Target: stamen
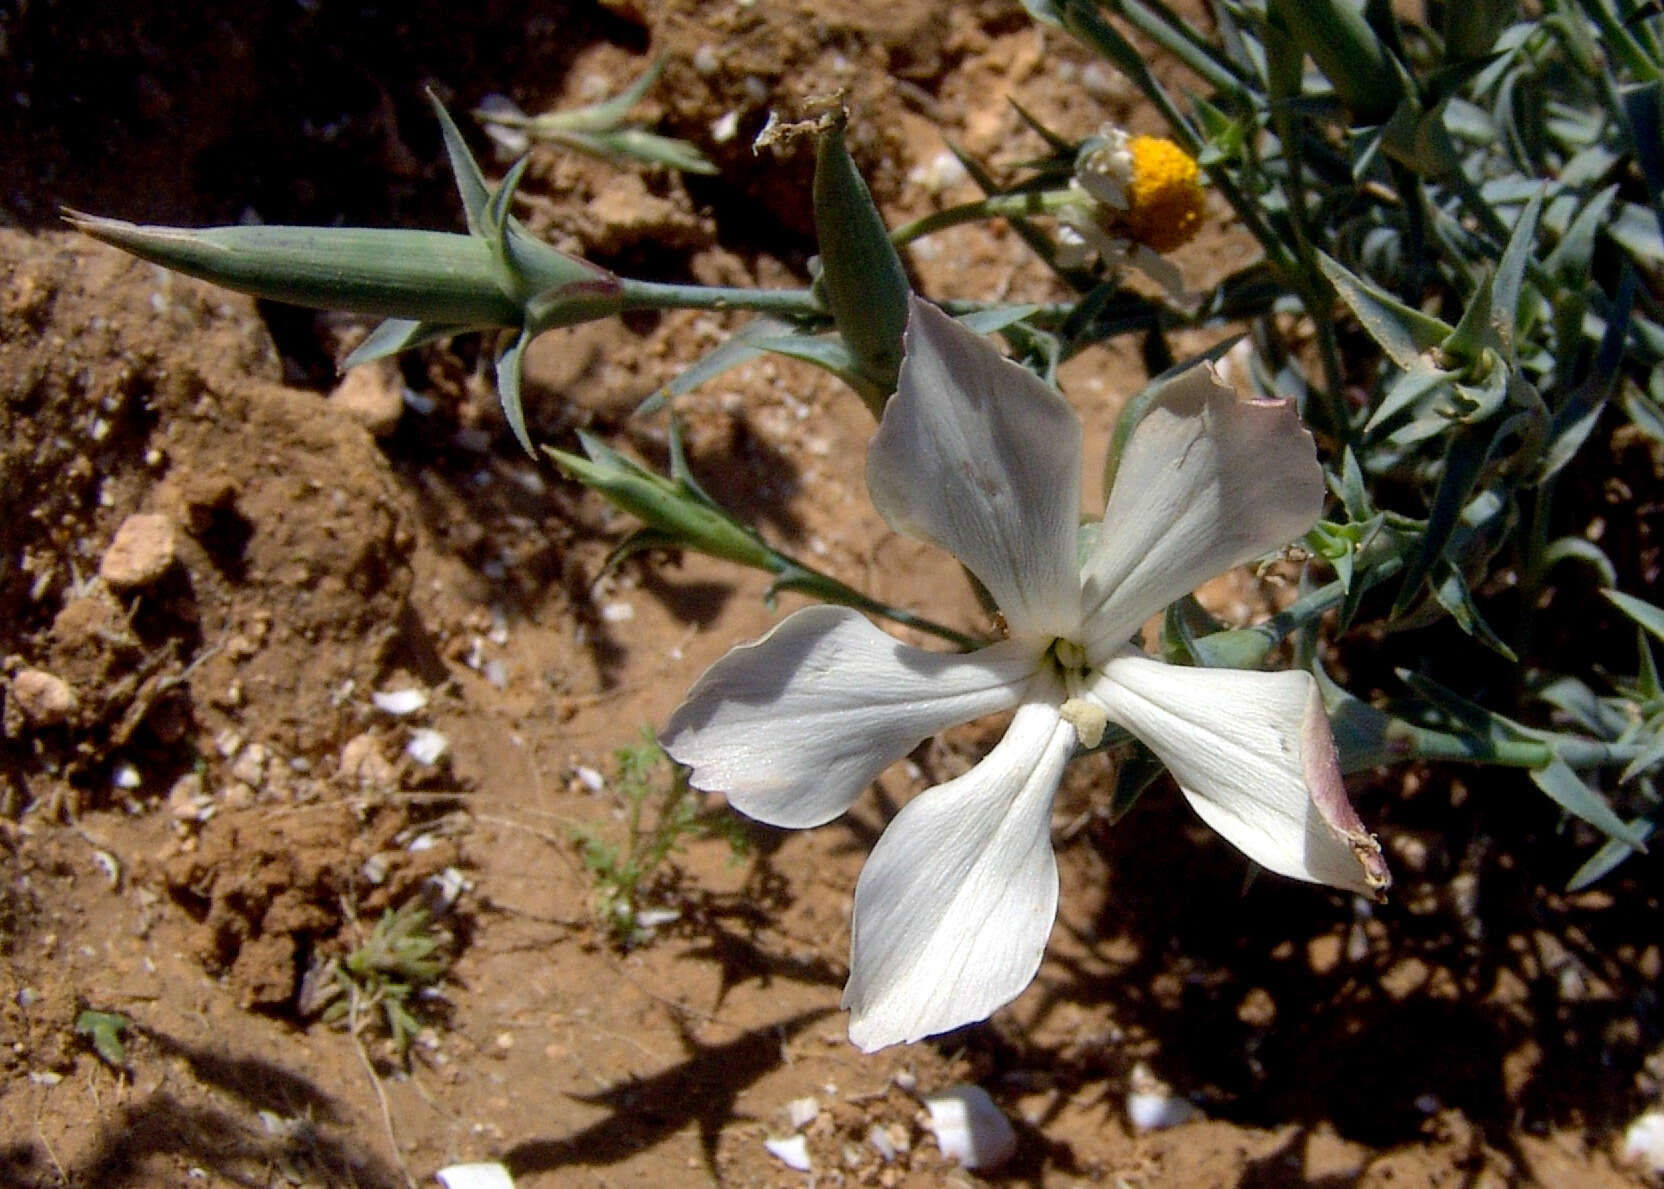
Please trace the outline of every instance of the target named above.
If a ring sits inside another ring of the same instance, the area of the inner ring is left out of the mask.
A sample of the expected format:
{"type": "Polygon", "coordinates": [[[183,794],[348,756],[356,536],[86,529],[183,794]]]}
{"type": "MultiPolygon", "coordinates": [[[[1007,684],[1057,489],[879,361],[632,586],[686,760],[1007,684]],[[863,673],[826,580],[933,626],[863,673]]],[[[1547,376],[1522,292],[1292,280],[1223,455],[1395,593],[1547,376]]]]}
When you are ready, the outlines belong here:
{"type": "Polygon", "coordinates": [[[1091,701],[1080,697],[1070,697],[1061,704],[1060,713],[1063,720],[1073,725],[1080,743],[1089,750],[1100,746],[1107,729],[1108,719],[1104,711],[1091,701]]]}

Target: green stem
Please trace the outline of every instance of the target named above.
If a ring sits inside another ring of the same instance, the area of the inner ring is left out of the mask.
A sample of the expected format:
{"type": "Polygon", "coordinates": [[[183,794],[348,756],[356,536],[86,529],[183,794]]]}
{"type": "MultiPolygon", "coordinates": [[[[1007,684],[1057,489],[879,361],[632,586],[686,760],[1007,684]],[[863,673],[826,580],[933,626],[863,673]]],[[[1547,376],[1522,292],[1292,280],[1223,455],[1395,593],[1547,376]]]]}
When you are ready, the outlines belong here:
{"type": "Polygon", "coordinates": [[[772,549],[777,562],[775,589],[795,590],[834,604],[845,606],[934,635],[951,643],[963,651],[973,651],[986,645],[987,641],[961,632],[909,611],[879,602],[832,577],[772,549]]]}
{"type": "Polygon", "coordinates": [[[628,309],[672,309],[743,310],[780,315],[792,318],[824,318],[830,315],[811,289],[766,289],[662,283],[622,278],[624,306],[628,309]]]}
{"type": "Polygon", "coordinates": [[[1387,743],[1395,758],[1483,764],[1530,769],[1542,768],[1557,758],[1575,770],[1627,765],[1643,752],[1645,745],[1612,743],[1573,737],[1557,737],[1553,742],[1536,740],[1484,740],[1427,729],[1396,721],[1386,731],[1387,743]]]}
{"type": "Polygon", "coordinates": [[[1054,214],[1068,206],[1081,204],[1081,197],[1066,190],[997,194],[975,201],[937,211],[914,220],[891,232],[891,242],[898,247],[951,227],[995,217],[1020,217],[1038,214],[1054,214]]]}

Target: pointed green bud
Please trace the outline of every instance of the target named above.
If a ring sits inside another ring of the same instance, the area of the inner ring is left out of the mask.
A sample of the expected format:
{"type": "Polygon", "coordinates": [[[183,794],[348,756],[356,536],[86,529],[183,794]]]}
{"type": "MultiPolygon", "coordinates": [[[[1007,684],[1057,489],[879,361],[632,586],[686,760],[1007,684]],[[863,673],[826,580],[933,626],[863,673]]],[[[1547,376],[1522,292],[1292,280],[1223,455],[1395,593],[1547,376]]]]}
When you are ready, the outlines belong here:
{"type": "Polygon", "coordinates": [[[843,137],[846,115],[840,110],[819,134],[813,188],[814,216],[822,266],[821,283],[838,332],[848,345],[866,385],[860,386],[863,398],[876,417],[895,388],[900,365],[910,288],[904,268],[868,189],[848,153],[843,137]]]}
{"type": "Polygon", "coordinates": [[[690,486],[651,471],[584,432],[578,435],[588,458],[553,449],[545,450],[565,472],[633,515],[664,538],[666,543],[686,547],[749,567],[775,572],[780,568],[777,556],[763,542],[690,486]]]}
{"type": "Polygon", "coordinates": [[[617,277],[589,262],[561,253],[511,226],[506,237],[513,284],[506,284],[485,237],[398,229],[233,226],[193,229],[148,226],[67,211],[66,220],[84,233],[151,262],[254,296],[320,309],[342,310],[458,329],[534,325],[539,330],[604,317],[623,308],[622,287],[617,277]]]}

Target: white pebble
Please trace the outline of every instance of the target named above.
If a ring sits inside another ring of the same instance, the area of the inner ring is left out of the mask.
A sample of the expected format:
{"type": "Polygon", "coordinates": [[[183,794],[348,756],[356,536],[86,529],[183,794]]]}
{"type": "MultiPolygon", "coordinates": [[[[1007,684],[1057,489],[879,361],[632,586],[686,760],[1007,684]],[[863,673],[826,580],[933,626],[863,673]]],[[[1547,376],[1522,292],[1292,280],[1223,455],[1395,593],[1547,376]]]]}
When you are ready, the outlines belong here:
{"type": "Polygon", "coordinates": [[[515,1189],[514,1182],[506,1167],[499,1163],[471,1163],[451,1166],[438,1170],[434,1175],[446,1189],[515,1189]]]}
{"type": "Polygon", "coordinates": [[[419,688],[413,687],[394,691],[372,693],[372,702],[379,710],[397,716],[405,716],[420,711],[427,706],[429,699],[427,692],[419,688]]]}
{"type": "Polygon", "coordinates": [[[801,1135],[794,1135],[784,1139],[767,1138],[763,1141],[766,1149],[786,1166],[797,1171],[810,1172],[812,1167],[806,1139],[801,1135]]]}
{"type": "Polygon", "coordinates": [[[579,764],[574,770],[574,774],[581,784],[592,793],[600,793],[606,786],[605,777],[595,768],[579,764]]]}
{"type": "Polygon", "coordinates": [[[1664,1108],[1655,1107],[1638,1116],[1626,1130],[1621,1156],[1624,1164],[1658,1175],[1664,1175],[1664,1108]]]}
{"type": "Polygon", "coordinates": [[[922,1099],[930,1115],[931,1126],[943,1155],[970,1169],[995,1168],[1009,1160],[1016,1150],[1016,1134],[1005,1115],[982,1087],[960,1083],[922,1099]]]}
{"type": "Polygon", "coordinates": [[[821,1111],[817,1097],[807,1096],[789,1101],[786,1105],[786,1112],[791,1128],[795,1131],[800,1131],[813,1121],[821,1111]]]}
{"type": "Polygon", "coordinates": [[[116,788],[129,791],[139,788],[142,784],[142,777],[138,769],[130,762],[123,761],[116,766],[112,774],[112,783],[116,788]]]}
{"type": "Polygon", "coordinates": [[[885,1163],[893,1162],[898,1154],[896,1146],[885,1129],[875,1122],[869,1129],[867,1135],[868,1142],[878,1153],[885,1163]]]}
{"type": "Polygon", "coordinates": [[[622,623],[633,619],[635,615],[635,609],[632,604],[622,601],[614,601],[603,606],[601,610],[601,618],[607,623],[622,623]]]}
{"type": "Polygon", "coordinates": [[[1127,1095],[1126,1107],[1129,1120],[1136,1129],[1143,1131],[1159,1130],[1185,1123],[1197,1117],[1195,1107],[1183,1098],[1163,1092],[1146,1092],[1134,1091],[1127,1095]]]}
{"type": "Polygon", "coordinates": [[[710,123],[710,137],[714,144],[725,144],[734,139],[738,132],[739,114],[736,110],[729,109],[710,123]]]}
{"type": "Polygon", "coordinates": [[[405,749],[407,756],[425,766],[430,766],[438,762],[448,748],[448,740],[441,732],[430,728],[420,728],[413,730],[405,749]]]}

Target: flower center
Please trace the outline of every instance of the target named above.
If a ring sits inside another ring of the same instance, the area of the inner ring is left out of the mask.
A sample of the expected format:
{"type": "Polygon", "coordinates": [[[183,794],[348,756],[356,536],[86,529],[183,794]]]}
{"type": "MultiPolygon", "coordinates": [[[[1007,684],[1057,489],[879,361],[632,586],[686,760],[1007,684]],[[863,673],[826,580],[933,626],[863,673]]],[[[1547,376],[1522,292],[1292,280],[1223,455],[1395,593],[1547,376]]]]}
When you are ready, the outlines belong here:
{"type": "Polygon", "coordinates": [[[1128,207],[1121,220],[1131,238],[1163,254],[1190,241],[1201,227],[1206,206],[1198,164],[1178,144],[1163,138],[1137,136],[1127,143],[1133,162],[1128,207]]]}
{"type": "Polygon", "coordinates": [[[1065,697],[1060,706],[1061,717],[1075,728],[1077,740],[1090,751],[1101,743],[1108,724],[1107,716],[1096,704],[1082,695],[1090,672],[1085,649],[1074,641],[1058,638],[1050,646],[1048,654],[1064,685],[1065,697]]]}

